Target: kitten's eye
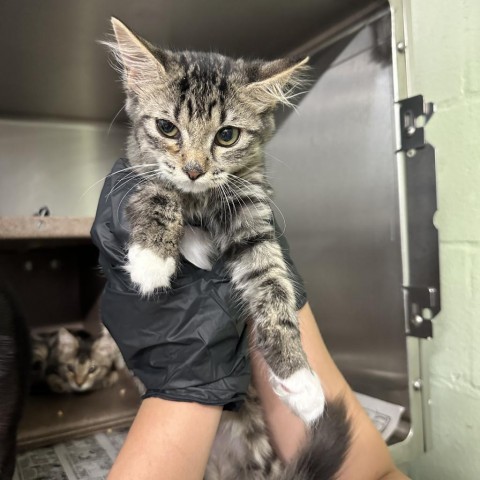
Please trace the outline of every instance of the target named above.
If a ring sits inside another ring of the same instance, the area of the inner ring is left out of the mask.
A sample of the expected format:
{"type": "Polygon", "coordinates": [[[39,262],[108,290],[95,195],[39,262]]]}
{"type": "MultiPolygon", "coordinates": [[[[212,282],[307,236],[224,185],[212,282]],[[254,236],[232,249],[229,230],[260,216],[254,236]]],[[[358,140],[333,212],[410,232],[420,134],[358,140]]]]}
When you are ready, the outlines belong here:
{"type": "Polygon", "coordinates": [[[215,137],[215,143],[220,146],[225,147],[230,147],[234,145],[238,140],[240,134],[240,130],[235,127],[228,126],[223,128],[218,131],[215,137]]]}
{"type": "Polygon", "coordinates": [[[74,366],[72,364],[68,364],[67,367],[68,371],[73,372],[74,372],[74,366]]]}
{"type": "Polygon", "coordinates": [[[157,127],[160,133],[165,136],[169,138],[173,138],[178,136],[179,132],[178,128],[172,123],[170,121],[162,119],[157,119],[156,122],[157,127]]]}
{"type": "Polygon", "coordinates": [[[96,372],[95,371],[97,370],[97,366],[95,365],[91,365],[88,371],[90,373],[96,372]]]}

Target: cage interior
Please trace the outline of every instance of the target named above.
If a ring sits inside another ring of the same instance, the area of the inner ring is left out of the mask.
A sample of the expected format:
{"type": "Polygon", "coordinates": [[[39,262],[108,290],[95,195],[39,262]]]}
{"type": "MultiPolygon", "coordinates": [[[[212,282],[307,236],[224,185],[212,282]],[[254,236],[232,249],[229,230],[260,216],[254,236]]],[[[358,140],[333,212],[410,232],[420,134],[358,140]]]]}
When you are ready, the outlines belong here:
{"type": "MultiPolygon", "coordinates": [[[[22,79],[17,78],[17,95],[0,96],[0,110],[9,117],[0,120],[0,223],[8,226],[0,243],[1,274],[9,281],[21,303],[31,329],[65,325],[83,325],[98,328],[97,298],[104,283],[96,267],[96,251],[89,241],[88,226],[73,238],[69,229],[76,218],[92,219],[103,177],[122,151],[125,131],[121,113],[112,127],[109,122],[121,107],[122,94],[100,48],[93,43],[108,30],[107,16],[115,14],[154,42],[196,49],[216,49],[228,54],[272,58],[288,54],[310,54],[312,86],[299,100],[295,112],[279,111],[278,130],[267,151],[267,163],[276,194],[279,224],[284,223],[294,259],[305,280],[309,299],[329,349],[354,390],[406,407],[403,419],[391,443],[406,437],[409,427],[409,408],[396,167],[395,161],[393,75],[391,52],[391,19],[387,2],[366,1],[318,2],[280,2],[271,14],[256,2],[247,2],[234,24],[226,22],[225,2],[214,2],[198,11],[194,1],[186,11],[194,26],[194,16],[212,23],[209,36],[203,29],[190,28],[186,37],[151,20],[157,18],[168,19],[149,2],[97,2],[79,24],[74,22],[80,4],[64,4],[55,11],[56,1],[48,0],[39,12],[30,3],[5,1],[2,9],[28,33],[19,48],[26,48],[29,36],[38,30],[37,16],[56,11],[43,19],[43,29],[61,14],[69,22],[60,22],[55,38],[49,32],[36,46],[36,53],[47,60],[41,65],[25,62],[22,79]],[[43,230],[22,231],[26,219],[46,204],[51,214],[43,230]],[[32,83],[37,74],[46,81],[44,96],[39,95],[32,83]],[[60,80],[51,73],[55,65],[64,76],[54,95],[51,90],[60,80]],[[68,65],[63,70],[59,67],[64,60],[68,65]],[[83,51],[83,61],[76,57],[83,51]]],[[[39,445],[130,421],[138,403],[136,391],[126,378],[110,392],[97,392],[92,396],[51,397],[29,401],[19,437],[21,446],[39,445]]],[[[0,55],[12,55],[3,48],[0,55]]]]}

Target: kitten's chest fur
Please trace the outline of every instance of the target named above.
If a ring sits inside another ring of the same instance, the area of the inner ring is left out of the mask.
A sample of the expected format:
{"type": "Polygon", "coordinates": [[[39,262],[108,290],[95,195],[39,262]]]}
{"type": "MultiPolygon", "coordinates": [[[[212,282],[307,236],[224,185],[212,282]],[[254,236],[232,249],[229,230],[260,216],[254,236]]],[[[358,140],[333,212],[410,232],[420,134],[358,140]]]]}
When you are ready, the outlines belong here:
{"type": "Polygon", "coordinates": [[[257,219],[263,219],[264,215],[253,215],[253,211],[259,214],[258,204],[269,204],[273,191],[266,178],[264,163],[261,158],[257,158],[250,167],[243,172],[237,172],[235,179],[227,182],[223,185],[209,190],[201,194],[181,193],[182,206],[185,223],[195,226],[201,226],[210,231],[211,235],[216,235],[229,232],[235,221],[249,220],[245,225],[255,226],[257,219]]]}
{"type": "Polygon", "coordinates": [[[198,267],[209,271],[220,254],[218,245],[215,241],[215,234],[218,230],[219,220],[215,217],[218,215],[216,202],[208,195],[199,198],[191,195],[185,195],[183,198],[183,214],[185,226],[184,233],[179,246],[180,252],[186,259],[198,267]]]}
{"type": "Polygon", "coordinates": [[[217,206],[209,191],[201,196],[189,194],[181,194],[183,216],[185,224],[206,229],[211,228],[212,219],[213,219],[211,210],[217,206]]]}
{"type": "Polygon", "coordinates": [[[182,207],[185,229],[180,248],[181,253],[190,261],[201,268],[205,268],[216,260],[223,252],[232,239],[235,230],[255,229],[259,221],[264,221],[272,215],[268,205],[271,193],[271,188],[264,180],[263,175],[259,173],[253,179],[245,180],[243,186],[229,185],[221,190],[209,191],[202,195],[182,194],[182,207]],[[262,207],[264,212],[259,215],[262,207]],[[208,262],[203,264],[202,259],[208,262]]]}

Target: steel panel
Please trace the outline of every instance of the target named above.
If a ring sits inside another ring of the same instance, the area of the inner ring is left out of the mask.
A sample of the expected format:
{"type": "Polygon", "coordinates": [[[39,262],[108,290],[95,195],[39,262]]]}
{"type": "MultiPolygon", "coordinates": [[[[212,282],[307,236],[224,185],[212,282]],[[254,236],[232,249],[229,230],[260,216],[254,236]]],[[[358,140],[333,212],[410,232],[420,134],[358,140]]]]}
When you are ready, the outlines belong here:
{"type": "Polygon", "coordinates": [[[305,279],[310,300],[325,340],[336,361],[353,387],[365,393],[408,406],[406,348],[402,288],[402,274],[395,150],[392,72],[388,15],[354,35],[340,41],[313,57],[315,85],[299,104],[297,112],[284,119],[268,150],[271,176],[276,192],[278,205],[286,218],[286,233],[292,248],[294,258],[305,279]]]}
{"type": "Polygon", "coordinates": [[[105,49],[95,42],[111,31],[109,19],[113,14],[154,43],[176,49],[214,50],[234,56],[261,57],[271,58],[281,56],[309,40],[321,31],[325,31],[358,12],[374,9],[385,0],[283,0],[228,2],[217,0],[202,2],[194,0],[161,0],[153,2],[149,0],[84,0],[80,1],[44,0],[37,2],[26,0],[1,0],[0,5],[0,64],[5,67],[0,80],[0,112],[9,116],[22,115],[91,120],[111,120],[121,106],[123,98],[116,74],[109,66],[105,49]]]}
{"type": "Polygon", "coordinates": [[[31,216],[44,206],[48,207],[52,216],[93,217],[103,182],[102,178],[107,175],[116,159],[123,155],[126,132],[124,128],[109,128],[108,124],[32,121],[16,121],[0,120],[0,216],[31,216]]]}

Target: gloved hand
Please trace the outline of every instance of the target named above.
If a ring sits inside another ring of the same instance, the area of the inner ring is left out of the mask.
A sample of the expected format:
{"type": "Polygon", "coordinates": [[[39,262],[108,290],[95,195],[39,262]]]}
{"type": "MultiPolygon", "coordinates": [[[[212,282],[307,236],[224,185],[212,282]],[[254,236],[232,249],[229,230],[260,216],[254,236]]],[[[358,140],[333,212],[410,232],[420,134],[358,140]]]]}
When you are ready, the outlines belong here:
{"type": "MultiPolygon", "coordinates": [[[[91,232],[93,241],[100,251],[99,261],[107,278],[101,304],[101,314],[103,322],[117,343],[128,366],[147,388],[144,398],[157,397],[180,401],[190,401],[211,405],[222,405],[231,408],[238,408],[245,397],[250,380],[247,330],[245,320],[235,312],[234,306],[230,299],[230,284],[222,261],[216,261],[211,271],[202,270],[184,259],[170,291],[157,293],[150,298],[141,297],[136,291],[124,269],[129,233],[129,228],[125,213],[129,195],[134,192],[141,178],[137,177],[126,160],[120,159],[115,164],[102,189],[95,219],[91,232]]],[[[288,256],[288,247],[285,242],[283,246],[286,260],[290,266],[297,291],[297,308],[301,307],[307,301],[302,282],[288,256]]]]}

